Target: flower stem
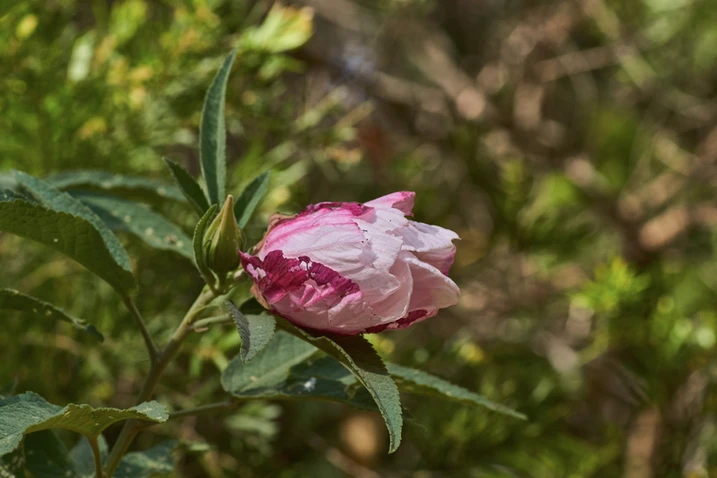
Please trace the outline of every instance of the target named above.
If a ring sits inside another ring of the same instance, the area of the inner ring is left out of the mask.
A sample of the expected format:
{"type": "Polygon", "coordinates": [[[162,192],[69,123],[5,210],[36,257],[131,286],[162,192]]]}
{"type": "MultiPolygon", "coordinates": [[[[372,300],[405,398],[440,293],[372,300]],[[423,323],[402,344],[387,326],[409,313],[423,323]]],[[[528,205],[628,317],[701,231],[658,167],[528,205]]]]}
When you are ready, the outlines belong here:
{"type": "MultiPolygon", "coordinates": [[[[161,352],[156,355],[156,360],[152,362],[149,372],[136,400],[136,404],[143,403],[152,397],[160,379],[168,364],[173,360],[180,348],[182,343],[191,330],[194,322],[203,308],[217,296],[210,288],[205,287],[190,308],[174,332],[168,343],[161,352]]],[[[107,477],[111,478],[119,463],[136,435],[142,427],[140,420],[127,420],[124,425],[109,455],[105,465],[105,470],[107,477]]]]}
{"type": "Polygon", "coordinates": [[[169,420],[215,412],[218,411],[229,410],[235,408],[238,404],[238,400],[226,400],[224,401],[205,405],[194,408],[178,410],[169,414],[169,420]]]}
{"type": "Polygon", "coordinates": [[[126,295],[122,295],[122,299],[132,316],[143,337],[149,356],[152,367],[157,363],[158,350],[151,336],[144,320],[141,314],[130,296],[126,295]]]}
{"type": "Polygon", "coordinates": [[[229,315],[225,314],[223,315],[215,316],[202,319],[195,322],[191,328],[195,331],[200,331],[214,325],[224,325],[233,323],[233,319],[229,315]]]}
{"type": "Polygon", "coordinates": [[[107,476],[103,473],[102,464],[102,460],[98,440],[96,436],[91,437],[87,435],[87,439],[91,448],[93,454],[95,467],[95,478],[104,478],[107,476]]]}

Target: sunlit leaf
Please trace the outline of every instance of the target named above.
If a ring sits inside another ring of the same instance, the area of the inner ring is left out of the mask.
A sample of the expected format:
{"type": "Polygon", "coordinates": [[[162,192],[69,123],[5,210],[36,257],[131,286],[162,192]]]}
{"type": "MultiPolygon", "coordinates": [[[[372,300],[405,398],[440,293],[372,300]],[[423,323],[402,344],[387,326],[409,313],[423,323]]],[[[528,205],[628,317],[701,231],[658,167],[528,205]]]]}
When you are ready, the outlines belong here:
{"type": "Polygon", "coordinates": [[[121,2],[112,5],[110,20],[109,30],[115,39],[118,45],[120,45],[132,38],[140,27],[145,23],[148,9],[148,4],[140,0],[130,0],[121,2]]]}
{"type": "Polygon", "coordinates": [[[221,204],[226,194],[226,134],[224,114],[225,97],[228,77],[236,54],[235,49],[227,56],[215,77],[207,93],[204,103],[200,128],[200,155],[202,172],[206,185],[210,204],[221,204]]]}
{"type": "Polygon", "coordinates": [[[70,82],[77,82],[83,80],[89,75],[94,49],[96,35],[94,31],[89,31],[75,40],[71,53],[68,66],[67,77],[70,82]]]}
{"type": "Polygon", "coordinates": [[[313,29],[313,9],[306,7],[299,9],[291,7],[284,7],[275,3],[263,23],[259,26],[246,31],[242,38],[242,47],[249,50],[277,53],[297,48],[303,45],[311,37],[313,29]]]}

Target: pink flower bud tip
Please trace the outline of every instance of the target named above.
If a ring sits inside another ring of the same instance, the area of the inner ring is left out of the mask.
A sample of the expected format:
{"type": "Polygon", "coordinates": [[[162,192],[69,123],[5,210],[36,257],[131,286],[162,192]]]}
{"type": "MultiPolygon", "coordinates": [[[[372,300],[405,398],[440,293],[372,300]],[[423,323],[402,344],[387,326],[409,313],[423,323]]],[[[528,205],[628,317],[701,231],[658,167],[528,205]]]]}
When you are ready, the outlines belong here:
{"type": "Polygon", "coordinates": [[[253,292],[262,303],[275,312],[301,327],[327,332],[348,335],[402,328],[436,315],[439,309],[456,304],[460,289],[447,275],[454,259],[456,249],[452,241],[459,238],[455,232],[439,227],[409,220],[404,216],[412,214],[415,192],[397,192],[366,203],[321,203],[313,205],[294,217],[284,217],[272,221],[264,238],[255,249],[255,255],[241,254],[242,266],[254,281],[253,292]]]}

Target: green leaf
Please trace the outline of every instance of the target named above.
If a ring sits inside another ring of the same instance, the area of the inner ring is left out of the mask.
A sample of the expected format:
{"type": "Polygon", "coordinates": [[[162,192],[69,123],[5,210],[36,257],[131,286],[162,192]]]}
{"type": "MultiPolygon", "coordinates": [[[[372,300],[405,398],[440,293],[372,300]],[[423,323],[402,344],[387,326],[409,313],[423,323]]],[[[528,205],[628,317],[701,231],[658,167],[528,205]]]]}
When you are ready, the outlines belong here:
{"type": "MultiPolygon", "coordinates": [[[[41,205],[18,199],[3,200],[0,197],[0,230],[39,242],[56,250],[72,258],[103,279],[115,288],[126,293],[135,288],[135,281],[129,265],[124,249],[116,249],[118,244],[113,241],[109,244],[95,226],[88,220],[73,214],[49,209],[41,205]]],[[[109,230],[103,223],[103,228],[109,230]]]]}
{"type": "Polygon", "coordinates": [[[192,206],[200,217],[205,213],[209,206],[205,193],[193,177],[180,165],[172,160],[165,158],[164,160],[168,167],[176,183],[179,187],[182,193],[192,206]]]}
{"type": "Polygon", "coordinates": [[[145,205],[115,197],[86,193],[75,193],[75,197],[87,205],[110,227],[115,230],[122,230],[132,233],[148,245],[156,249],[173,251],[191,260],[194,257],[190,238],[185,234],[181,228],[155,212],[145,205]]]}
{"type": "Polygon", "coordinates": [[[364,410],[379,411],[375,402],[366,388],[359,384],[355,376],[344,366],[331,357],[320,352],[300,364],[292,368],[289,379],[284,385],[283,389],[284,393],[300,396],[304,394],[311,394],[314,398],[324,399],[341,403],[364,410]]]}
{"type": "Polygon", "coordinates": [[[25,434],[53,428],[67,429],[91,437],[96,437],[105,429],[115,423],[129,419],[137,419],[150,421],[158,423],[166,421],[168,417],[166,409],[156,401],[147,402],[125,410],[113,408],[94,408],[88,405],[70,404],[64,407],[51,404],[38,395],[32,392],[27,392],[16,396],[0,399],[0,456],[13,451],[21,442],[25,434]]]}
{"type": "Polygon", "coordinates": [[[226,137],[224,111],[225,97],[228,77],[236,54],[235,48],[225,59],[208,90],[204,103],[200,127],[200,155],[202,172],[206,185],[210,204],[221,204],[226,194],[226,137]]]}
{"type": "MultiPolygon", "coordinates": [[[[24,445],[27,468],[32,473],[34,478],[92,478],[96,477],[95,470],[94,457],[88,440],[84,437],[79,440],[69,453],[61,441],[51,429],[27,435],[24,445]]],[[[113,476],[124,478],[147,478],[158,475],[165,475],[174,471],[174,466],[172,454],[176,446],[176,441],[168,441],[142,452],[133,452],[124,456],[113,476]]],[[[98,442],[103,463],[108,454],[108,447],[104,438],[100,434],[98,442]]]]}
{"type": "Polygon", "coordinates": [[[283,7],[275,3],[262,24],[258,27],[250,28],[242,35],[241,42],[243,48],[250,50],[277,53],[297,48],[304,44],[312,36],[313,24],[312,20],[313,14],[309,8],[298,9],[291,7],[283,7]]]}
{"type": "Polygon", "coordinates": [[[25,478],[25,465],[26,467],[24,451],[22,447],[15,450],[15,451],[0,458],[0,477],[15,478],[25,478]]]}
{"type": "Polygon", "coordinates": [[[232,359],[222,375],[222,386],[230,393],[238,398],[267,399],[302,399],[334,401],[369,410],[376,410],[376,407],[367,391],[362,387],[357,385],[356,379],[347,369],[332,358],[324,356],[318,349],[305,341],[283,331],[278,331],[266,347],[247,365],[239,354],[232,359]]]}
{"type": "Polygon", "coordinates": [[[0,189],[14,190],[17,186],[17,182],[12,174],[0,173],[0,189]]]}
{"type": "Polygon", "coordinates": [[[45,180],[60,190],[73,190],[77,189],[107,192],[123,198],[154,202],[165,200],[184,201],[182,193],[178,188],[160,181],[143,177],[125,176],[104,171],[79,170],[63,172],[46,178],[45,180]]]}
{"type": "Polygon", "coordinates": [[[65,312],[61,309],[56,307],[52,304],[11,289],[0,289],[0,309],[7,309],[30,312],[47,319],[61,320],[70,323],[76,328],[90,334],[101,343],[104,339],[103,335],[92,325],[87,323],[83,320],[74,317],[65,312]]]}
{"type": "Polygon", "coordinates": [[[372,396],[384,419],[389,433],[389,453],[395,452],[400,444],[403,421],[399,392],[397,387],[382,361],[369,342],[362,336],[337,336],[315,335],[297,327],[282,318],[278,323],[279,327],[312,344],[338,361],[351,371],[372,396]]]}
{"type": "MultiPolygon", "coordinates": [[[[78,200],[66,193],[59,190],[50,184],[19,171],[15,171],[15,177],[19,184],[26,190],[41,204],[55,211],[67,213],[84,219],[94,226],[101,236],[115,263],[131,275],[132,271],[129,258],[119,240],[96,214],[78,200]]],[[[131,290],[135,285],[133,276],[131,290]]],[[[127,292],[123,286],[120,290],[127,292]]]]}
{"type": "Polygon", "coordinates": [[[0,189],[0,201],[6,201],[18,199],[24,200],[29,202],[33,202],[32,199],[21,193],[21,192],[9,189],[0,189]]]}
{"type": "MultiPolygon", "coordinates": [[[[36,478],[89,478],[94,477],[94,463],[90,454],[90,473],[76,474],[72,468],[71,455],[63,443],[53,430],[43,430],[27,436],[23,445],[26,465],[26,469],[36,478]]],[[[81,441],[88,442],[83,437],[81,441]]]]}
{"type": "MultiPolygon", "coordinates": [[[[286,333],[277,332],[268,347],[246,366],[242,366],[241,359],[237,365],[240,373],[230,372],[231,364],[226,370],[222,377],[222,381],[225,389],[232,393],[244,392],[252,390],[272,389],[287,378],[292,367],[302,362],[317,353],[317,349],[311,345],[286,333]]],[[[237,362],[236,357],[231,363],[233,364],[237,362]]]]}
{"type": "Polygon", "coordinates": [[[150,478],[159,475],[164,475],[172,473],[175,469],[173,453],[177,446],[177,442],[173,440],[169,440],[161,443],[152,448],[142,452],[132,452],[127,454],[122,460],[113,476],[115,478],[150,478]]]}
{"type": "Polygon", "coordinates": [[[482,396],[472,392],[464,388],[422,371],[395,364],[389,363],[386,365],[388,370],[403,388],[405,387],[410,392],[429,395],[433,395],[468,404],[481,406],[496,412],[504,414],[521,419],[526,419],[526,416],[507,407],[491,401],[482,396]]]}
{"type": "MultiPolygon", "coordinates": [[[[90,478],[95,476],[94,454],[87,438],[82,437],[76,444],[69,453],[69,457],[71,461],[71,468],[78,477],[86,478],[90,478]]],[[[99,450],[103,463],[108,454],[108,446],[104,438],[101,434],[98,439],[99,450]]],[[[34,435],[30,435],[26,440],[27,440],[34,435]]]]}
{"type": "Polygon", "coordinates": [[[260,352],[264,349],[271,339],[274,334],[276,322],[274,318],[271,314],[265,313],[258,315],[253,315],[248,318],[243,314],[239,310],[232,302],[226,300],[226,305],[236,325],[241,338],[240,356],[243,363],[249,362],[260,352]]]}
{"type": "Polygon", "coordinates": [[[204,255],[204,235],[211,222],[215,218],[218,207],[216,204],[210,207],[202,217],[195,228],[193,239],[193,249],[196,266],[207,284],[212,285],[216,282],[213,274],[209,269],[206,263],[204,255]]]}
{"type": "Polygon", "coordinates": [[[236,202],[234,211],[240,228],[244,228],[249,221],[255,210],[266,195],[268,191],[271,175],[271,171],[266,171],[254,179],[242,192],[236,202]]]}

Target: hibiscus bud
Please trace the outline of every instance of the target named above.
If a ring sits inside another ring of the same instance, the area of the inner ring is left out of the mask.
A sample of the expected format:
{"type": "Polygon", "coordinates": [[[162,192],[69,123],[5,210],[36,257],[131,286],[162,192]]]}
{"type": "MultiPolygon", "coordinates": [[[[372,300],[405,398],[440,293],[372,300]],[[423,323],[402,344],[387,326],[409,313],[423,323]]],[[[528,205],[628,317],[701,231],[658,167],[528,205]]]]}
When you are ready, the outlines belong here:
{"type": "Polygon", "coordinates": [[[415,192],[397,192],[366,203],[321,203],[313,205],[294,217],[279,217],[271,221],[267,233],[252,255],[241,253],[242,266],[254,281],[253,291],[259,301],[273,311],[301,327],[345,335],[404,328],[414,323],[436,315],[439,309],[456,304],[459,294],[459,288],[447,275],[453,262],[456,248],[451,241],[459,238],[454,232],[440,227],[408,220],[405,216],[411,215],[415,192]]]}
{"type": "Polygon", "coordinates": [[[219,213],[207,229],[204,235],[205,253],[205,258],[207,266],[214,272],[218,274],[226,274],[237,269],[240,263],[239,248],[241,237],[241,232],[238,226],[234,213],[234,200],[233,196],[229,195],[219,213]]]}

